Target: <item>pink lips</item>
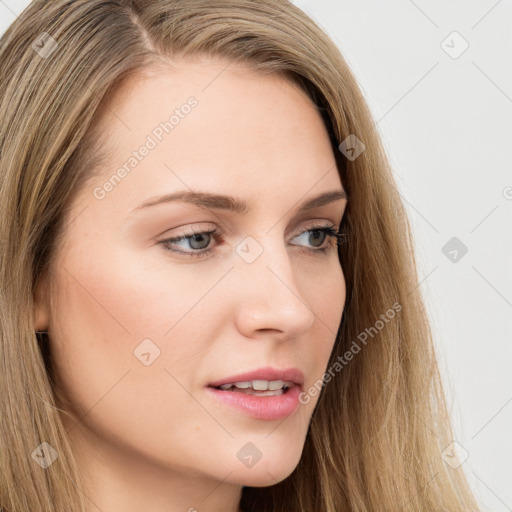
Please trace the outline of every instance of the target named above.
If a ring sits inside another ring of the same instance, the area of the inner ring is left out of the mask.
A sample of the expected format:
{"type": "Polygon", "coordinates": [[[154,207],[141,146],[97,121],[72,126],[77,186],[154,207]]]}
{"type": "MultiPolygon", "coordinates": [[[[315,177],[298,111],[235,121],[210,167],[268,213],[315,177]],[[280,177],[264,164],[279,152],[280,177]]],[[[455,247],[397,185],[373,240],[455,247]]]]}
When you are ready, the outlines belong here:
{"type": "Polygon", "coordinates": [[[256,380],[269,380],[267,381],[278,380],[289,381],[293,382],[299,386],[302,386],[304,382],[304,377],[302,372],[297,368],[292,368],[281,370],[275,369],[271,367],[265,367],[249,372],[224,378],[210,383],[209,386],[218,387],[223,384],[256,380]]]}
{"type": "Polygon", "coordinates": [[[211,387],[206,388],[216,399],[239,410],[247,415],[256,419],[267,420],[278,420],[286,417],[295,411],[299,405],[299,396],[301,391],[299,386],[294,385],[281,395],[269,396],[260,396],[247,394],[237,391],[224,391],[211,387]]]}
{"type": "Polygon", "coordinates": [[[266,367],[254,371],[236,375],[215,381],[209,384],[206,389],[219,401],[233,407],[251,417],[264,420],[276,420],[284,418],[296,411],[299,405],[299,398],[304,381],[304,377],[301,371],[296,368],[281,370],[266,367]],[[221,390],[217,388],[223,384],[253,380],[281,380],[295,383],[281,395],[265,396],[252,395],[237,391],[221,390]]]}

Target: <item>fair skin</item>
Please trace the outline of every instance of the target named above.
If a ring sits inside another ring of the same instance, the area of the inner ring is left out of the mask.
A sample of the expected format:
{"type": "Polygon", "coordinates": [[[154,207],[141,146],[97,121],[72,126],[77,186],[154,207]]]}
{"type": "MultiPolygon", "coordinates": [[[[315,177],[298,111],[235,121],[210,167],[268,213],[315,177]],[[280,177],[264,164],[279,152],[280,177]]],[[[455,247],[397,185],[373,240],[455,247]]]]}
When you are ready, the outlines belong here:
{"type": "Polygon", "coordinates": [[[71,403],[73,420],[62,416],[86,482],[85,491],[91,511],[216,512],[238,511],[242,486],[270,486],[288,477],[298,465],[318,395],[282,420],[255,419],[213,398],[205,387],[214,380],[266,366],[299,368],[305,376],[304,390],[323,378],[345,304],[345,283],[333,237],[315,237],[314,227],[328,225],[339,227],[347,200],[341,198],[297,215],[301,203],[324,192],[343,190],[328,135],[317,110],[303,91],[278,76],[263,76],[233,64],[221,73],[227,62],[189,59],[177,65],[155,68],[124,85],[111,99],[102,123],[110,161],[100,176],[80,191],[70,210],[64,242],[57,253],[54,278],[55,302],[53,309],[37,293],[34,312],[36,330],[48,330],[54,363],[63,393],[71,403]],[[101,201],[93,195],[145,141],[148,135],[191,95],[199,102],[101,201]],[[171,202],[132,211],[150,198],[189,189],[238,197],[248,202],[247,213],[202,208],[181,202],[171,202]],[[190,238],[171,246],[181,252],[200,252],[206,245],[213,250],[207,255],[192,257],[167,251],[160,241],[187,235],[186,230],[204,232],[217,227],[222,239],[207,235],[195,244],[190,238]],[[236,252],[237,246],[249,235],[264,249],[250,264],[236,252]],[[161,352],[147,367],[133,353],[147,337],[161,352]],[[241,463],[236,453],[250,441],[263,455],[251,468],[241,463]],[[313,252],[331,245],[327,253],[313,252]]]}

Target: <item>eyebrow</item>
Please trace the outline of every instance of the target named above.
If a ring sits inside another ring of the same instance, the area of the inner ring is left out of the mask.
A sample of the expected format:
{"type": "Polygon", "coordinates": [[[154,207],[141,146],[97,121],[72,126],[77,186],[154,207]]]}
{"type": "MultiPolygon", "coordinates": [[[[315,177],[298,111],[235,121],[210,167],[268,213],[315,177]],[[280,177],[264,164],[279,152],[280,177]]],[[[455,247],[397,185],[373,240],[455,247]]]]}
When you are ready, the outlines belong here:
{"type": "MultiPolygon", "coordinates": [[[[204,192],[180,191],[160,196],[151,198],[146,201],[134,209],[130,213],[163,203],[178,202],[185,202],[203,208],[228,211],[243,214],[247,213],[249,209],[248,203],[242,199],[230,196],[204,192]]],[[[320,207],[340,199],[349,199],[346,191],[342,189],[322,193],[311,198],[301,203],[298,209],[299,214],[314,208],[320,207]]]]}

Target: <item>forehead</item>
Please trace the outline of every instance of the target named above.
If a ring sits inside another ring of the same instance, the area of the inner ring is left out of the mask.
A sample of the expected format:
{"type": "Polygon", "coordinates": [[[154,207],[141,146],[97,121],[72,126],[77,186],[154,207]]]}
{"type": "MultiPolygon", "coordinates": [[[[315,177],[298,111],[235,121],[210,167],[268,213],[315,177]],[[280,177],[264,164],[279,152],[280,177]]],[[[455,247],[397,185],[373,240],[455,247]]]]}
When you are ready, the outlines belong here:
{"type": "Polygon", "coordinates": [[[287,193],[303,195],[321,179],[323,190],[341,183],[335,165],[333,149],[321,117],[312,101],[298,85],[279,75],[259,73],[247,67],[225,61],[194,58],[149,68],[127,80],[111,94],[101,111],[99,129],[101,133],[100,142],[108,161],[94,183],[95,188],[111,180],[118,200],[126,199],[125,209],[138,199],[179,188],[204,189],[214,192],[239,195],[249,189],[253,194],[273,192],[277,199],[287,193]]]}
{"type": "MultiPolygon", "coordinates": [[[[182,123],[181,131],[175,130],[168,142],[177,138],[185,125],[195,128],[211,128],[210,122],[216,122],[216,129],[209,132],[210,138],[227,131],[230,126],[265,127],[267,132],[279,131],[293,124],[311,125],[310,131],[323,126],[320,116],[307,94],[290,78],[277,73],[264,74],[245,65],[234,63],[220,59],[212,59],[196,56],[171,62],[167,65],[160,62],[144,69],[129,77],[110,93],[104,102],[98,115],[107,143],[110,138],[118,136],[129,142],[137,142],[155,126],[170,119],[171,115],[183,105],[189,97],[195,97],[199,108],[195,108],[187,123],[182,123]],[[133,135],[140,139],[133,141],[133,135]],[[280,122],[275,126],[276,118],[280,122]]],[[[297,137],[309,130],[304,129],[297,137]]]]}

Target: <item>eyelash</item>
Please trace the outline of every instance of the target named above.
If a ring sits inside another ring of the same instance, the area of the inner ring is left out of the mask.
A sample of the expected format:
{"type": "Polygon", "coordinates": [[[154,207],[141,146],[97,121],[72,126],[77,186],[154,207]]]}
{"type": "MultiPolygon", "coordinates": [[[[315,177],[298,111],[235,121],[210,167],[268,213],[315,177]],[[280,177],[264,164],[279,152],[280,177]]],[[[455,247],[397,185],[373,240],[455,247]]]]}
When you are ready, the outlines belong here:
{"type": "MultiPolygon", "coordinates": [[[[181,236],[164,240],[159,243],[168,251],[177,254],[181,254],[186,256],[195,257],[204,256],[210,254],[213,248],[208,248],[200,250],[194,250],[189,252],[176,250],[170,248],[170,244],[191,238],[195,235],[212,235],[215,240],[221,239],[221,232],[216,228],[208,231],[190,231],[181,236]]],[[[329,253],[335,246],[340,244],[340,240],[343,235],[336,229],[334,225],[324,225],[320,226],[314,226],[304,231],[296,236],[300,236],[306,233],[316,231],[324,232],[327,236],[328,244],[322,248],[310,249],[305,248],[304,252],[323,255],[329,253]],[[335,240],[335,245],[328,239],[333,237],[335,240]]]]}

